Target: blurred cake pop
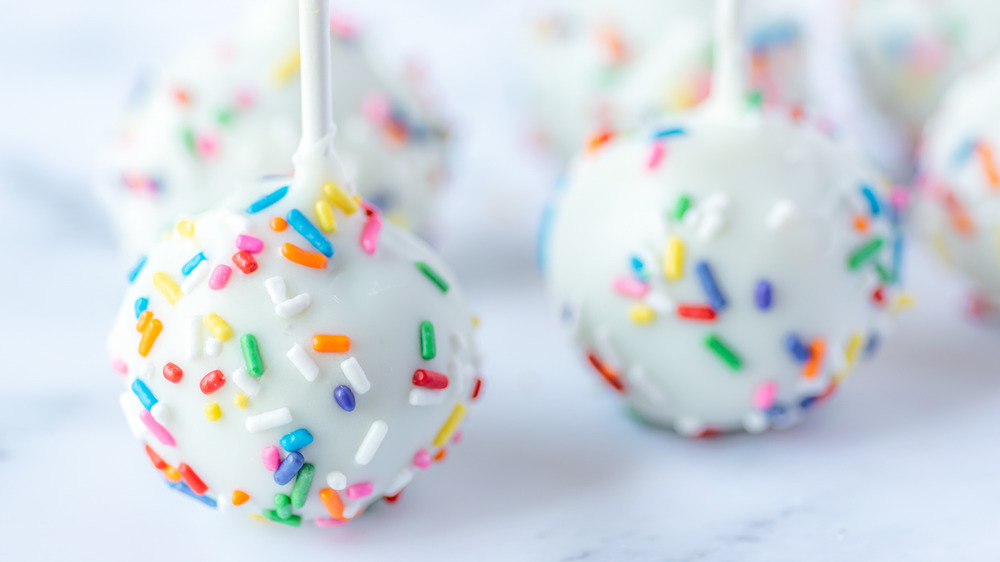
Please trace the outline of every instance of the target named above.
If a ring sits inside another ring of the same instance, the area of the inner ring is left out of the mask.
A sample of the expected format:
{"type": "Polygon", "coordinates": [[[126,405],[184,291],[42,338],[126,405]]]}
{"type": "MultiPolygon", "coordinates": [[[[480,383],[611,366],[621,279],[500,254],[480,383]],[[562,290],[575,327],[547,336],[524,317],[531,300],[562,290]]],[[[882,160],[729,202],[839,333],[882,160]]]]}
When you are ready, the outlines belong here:
{"type": "Polygon", "coordinates": [[[744,429],[751,432],[786,426],[833,393],[843,378],[879,344],[887,309],[893,306],[902,245],[884,182],[850,151],[783,113],[773,117],[744,102],[741,57],[734,18],[735,0],[719,1],[719,52],[713,96],[700,109],[670,117],[638,133],[613,137],[577,157],[552,219],[546,268],[549,285],[574,336],[592,366],[645,419],[691,436],[744,429]]]}
{"type": "MultiPolygon", "coordinates": [[[[205,210],[231,193],[235,180],[253,180],[264,175],[289,173],[300,133],[299,116],[300,90],[295,2],[264,1],[254,5],[237,36],[222,45],[197,48],[142,83],[125,113],[118,136],[106,156],[98,183],[125,250],[135,255],[161,238],[179,217],[205,210]]],[[[422,95],[418,75],[399,72],[382,62],[356,26],[340,15],[330,20],[334,36],[331,59],[336,75],[352,77],[333,92],[334,114],[341,126],[338,143],[347,172],[364,186],[364,196],[381,210],[390,221],[419,230],[426,227],[434,196],[444,179],[447,132],[436,112],[422,95]]]]}
{"type": "MultiPolygon", "coordinates": [[[[265,179],[242,188],[220,206],[177,224],[173,234],[140,260],[109,340],[113,364],[130,386],[120,401],[135,435],[145,442],[146,453],[170,486],[218,509],[236,510],[297,527],[306,519],[322,526],[343,523],[382,498],[394,499],[417,472],[444,458],[470,402],[481,392],[473,335],[474,321],[446,264],[412,234],[383,220],[379,211],[355,196],[333,148],[327,0],[301,0],[304,133],[293,176],[265,179]]],[[[350,75],[337,75],[338,86],[353,79],[350,75]]]]}

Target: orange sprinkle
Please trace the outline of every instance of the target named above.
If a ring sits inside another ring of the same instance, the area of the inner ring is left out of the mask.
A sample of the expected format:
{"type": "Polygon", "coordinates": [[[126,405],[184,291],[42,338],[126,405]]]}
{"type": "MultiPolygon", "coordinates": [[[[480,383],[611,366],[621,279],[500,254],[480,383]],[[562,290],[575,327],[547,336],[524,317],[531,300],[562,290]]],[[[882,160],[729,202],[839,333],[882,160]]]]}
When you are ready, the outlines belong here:
{"type": "Polygon", "coordinates": [[[318,352],[331,353],[344,353],[350,350],[351,341],[349,337],[340,335],[316,335],[313,339],[313,349],[318,352]]]}
{"type": "Polygon", "coordinates": [[[621,377],[617,373],[598,358],[595,354],[591,353],[586,357],[591,364],[598,372],[613,388],[619,392],[624,392],[624,386],[621,381],[621,377]]]}
{"type": "Polygon", "coordinates": [[[152,449],[150,445],[146,444],[145,447],[146,452],[153,464],[155,468],[161,470],[167,467],[166,462],[152,449]]]}
{"type": "Polygon", "coordinates": [[[962,205],[957,199],[951,191],[944,191],[944,203],[953,226],[957,232],[965,236],[972,236],[976,233],[974,224],[962,205]]]}
{"type": "Polygon", "coordinates": [[[146,310],[141,313],[138,319],[136,330],[139,332],[145,332],[149,324],[153,317],[153,312],[146,310]]]}
{"type": "Polygon", "coordinates": [[[234,506],[239,506],[244,504],[249,500],[249,496],[247,493],[240,490],[235,490],[232,495],[231,501],[234,506]]]}
{"type": "Polygon", "coordinates": [[[818,374],[823,363],[826,349],[825,341],[822,339],[816,339],[811,344],[811,359],[804,365],[803,372],[803,376],[808,379],[815,378],[818,374]]]}
{"type": "Polygon", "coordinates": [[[591,136],[587,142],[586,147],[588,152],[593,153],[597,151],[611,140],[615,135],[614,131],[606,130],[602,130],[591,136]]]}
{"type": "Polygon", "coordinates": [[[623,38],[618,28],[610,23],[602,26],[598,31],[599,39],[602,45],[611,56],[612,60],[617,63],[624,62],[628,57],[628,51],[623,38]]]}
{"type": "Polygon", "coordinates": [[[861,233],[867,233],[869,226],[869,221],[865,216],[861,215],[856,215],[854,218],[854,229],[861,233]]]}
{"type": "Polygon", "coordinates": [[[179,472],[174,467],[167,465],[162,471],[165,477],[170,481],[175,483],[181,480],[181,476],[179,472]]]}
{"type": "Polygon", "coordinates": [[[342,501],[336,491],[330,488],[320,489],[319,496],[330,517],[337,519],[343,519],[343,512],[344,506],[342,501]]]}
{"type": "Polygon", "coordinates": [[[285,243],[282,247],[282,253],[288,260],[300,265],[316,269],[324,269],[328,266],[328,261],[327,257],[319,253],[309,252],[291,243],[285,243]]]}
{"type": "Polygon", "coordinates": [[[274,217],[270,223],[270,228],[277,232],[282,232],[286,230],[288,225],[287,221],[281,217],[274,217]]]}
{"type": "Polygon", "coordinates": [[[979,157],[983,171],[993,191],[1000,191],[1000,169],[998,169],[996,157],[994,152],[992,146],[985,142],[981,142],[977,143],[976,150],[979,157]]]}
{"type": "Polygon", "coordinates": [[[446,458],[447,454],[447,450],[446,448],[442,448],[434,455],[433,460],[436,462],[441,462],[446,458]]]}
{"type": "Polygon", "coordinates": [[[160,320],[156,319],[152,319],[147,327],[147,329],[143,331],[138,350],[141,357],[146,357],[162,330],[162,324],[160,320]]]}

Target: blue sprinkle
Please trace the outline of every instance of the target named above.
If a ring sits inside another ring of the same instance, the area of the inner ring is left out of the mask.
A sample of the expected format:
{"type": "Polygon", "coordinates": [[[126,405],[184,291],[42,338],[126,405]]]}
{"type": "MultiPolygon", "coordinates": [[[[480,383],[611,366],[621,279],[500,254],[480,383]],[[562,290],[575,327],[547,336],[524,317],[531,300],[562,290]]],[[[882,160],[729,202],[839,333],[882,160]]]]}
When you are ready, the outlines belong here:
{"type": "Polygon", "coordinates": [[[904,248],[905,240],[902,234],[897,234],[893,241],[892,270],[892,282],[898,285],[902,283],[902,274],[904,255],[904,248]]]}
{"type": "Polygon", "coordinates": [[[318,251],[327,257],[332,257],[334,252],[332,245],[320,231],[297,209],[292,209],[287,216],[288,223],[314,247],[318,251]]]}
{"type": "Polygon", "coordinates": [[[787,411],[785,407],[777,404],[767,410],[766,415],[769,419],[774,420],[783,418],[787,415],[787,411]]]}
{"type": "Polygon", "coordinates": [[[186,483],[180,481],[178,482],[174,482],[166,481],[169,487],[197,500],[212,508],[217,508],[217,502],[208,496],[195,494],[186,483]]]}
{"type": "Polygon", "coordinates": [[[338,405],[344,410],[351,413],[356,407],[356,400],[353,391],[348,387],[344,385],[340,385],[334,391],[334,397],[338,405]]]}
{"type": "Polygon", "coordinates": [[[770,309],[773,304],[773,288],[770,282],[766,280],[762,280],[756,285],[755,295],[755,299],[758,309],[765,311],[770,309]]]}
{"type": "Polygon", "coordinates": [[[136,300],[134,305],[136,318],[139,318],[144,311],[148,308],[148,299],[144,297],[141,297],[136,300]]]}
{"type": "Polygon", "coordinates": [[[131,388],[146,410],[150,410],[158,401],[152,392],[144,382],[139,379],[135,379],[132,384],[131,388]]]}
{"type": "Polygon", "coordinates": [[[536,244],[536,253],[535,258],[536,262],[536,266],[539,271],[544,272],[546,267],[548,252],[548,245],[550,240],[555,211],[553,205],[549,204],[544,208],[541,219],[537,235],[536,244]]]}
{"type": "Polygon", "coordinates": [[[805,410],[809,409],[816,404],[820,399],[816,396],[811,396],[803,399],[800,403],[800,409],[805,410]]]}
{"type": "Polygon", "coordinates": [[[249,214],[255,214],[264,210],[273,205],[285,197],[289,189],[289,186],[284,186],[254,202],[247,208],[246,212],[249,214]]]}
{"type": "Polygon", "coordinates": [[[798,26],[794,21],[787,20],[777,22],[761,28],[753,33],[750,40],[754,51],[758,53],[765,52],[776,48],[790,45],[798,40],[800,33],[798,26]]]}
{"type": "Polygon", "coordinates": [[[279,466],[274,473],[274,481],[279,485],[285,485],[293,480],[305,462],[304,457],[301,453],[296,451],[290,453],[284,458],[279,466]]]}
{"type": "Polygon", "coordinates": [[[653,135],[654,140],[667,138],[669,137],[682,136],[686,134],[685,128],[677,127],[671,128],[666,128],[656,131],[653,135]]]}
{"type": "Polygon", "coordinates": [[[129,283],[134,283],[147,261],[147,256],[143,255],[135,266],[131,271],[128,276],[129,283]]]}
{"type": "Polygon", "coordinates": [[[785,346],[786,348],[796,360],[803,363],[811,359],[812,355],[811,349],[803,343],[799,337],[793,334],[789,334],[785,340],[785,346]]]}
{"type": "Polygon", "coordinates": [[[873,216],[878,216],[881,211],[881,205],[877,196],[873,190],[869,185],[865,184],[861,186],[862,195],[866,198],[870,208],[870,214],[873,216]]]}
{"type": "Polygon", "coordinates": [[[955,167],[962,167],[972,156],[979,143],[974,139],[967,139],[956,151],[953,157],[955,167]]]}
{"type": "Polygon", "coordinates": [[[313,442],[313,437],[309,431],[305,429],[298,429],[288,434],[287,434],[280,439],[280,444],[286,451],[291,452],[297,451],[305,447],[313,442]]]}
{"type": "Polygon", "coordinates": [[[207,260],[203,252],[199,252],[199,253],[190,259],[182,268],[182,274],[187,277],[201,262],[207,260]]]}
{"type": "Polygon", "coordinates": [[[643,261],[637,256],[631,256],[630,263],[631,267],[635,273],[637,279],[641,281],[649,281],[650,275],[643,261]]]}
{"type": "Polygon", "coordinates": [[[701,261],[696,264],[696,272],[710,305],[717,313],[723,310],[727,306],[727,302],[718,285],[711,268],[707,262],[701,261]]]}
{"type": "Polygon", "coordinates": [[[879,349],[881,341],[879,334],[871,334],[867,343],[864,351],[864,355],[869,358],[873,356],[879,349]]]}

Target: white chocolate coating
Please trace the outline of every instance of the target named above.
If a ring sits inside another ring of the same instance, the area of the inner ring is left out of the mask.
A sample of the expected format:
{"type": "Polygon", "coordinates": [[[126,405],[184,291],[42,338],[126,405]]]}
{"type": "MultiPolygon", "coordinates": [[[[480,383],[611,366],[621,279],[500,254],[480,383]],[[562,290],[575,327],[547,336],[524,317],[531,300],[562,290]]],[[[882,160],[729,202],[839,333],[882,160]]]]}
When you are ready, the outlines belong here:
{"type": "MultiPolygon", "coordinates": [[[[604,129],[617,130],[639,126],[660,115],[694,107],[706,98],[711,88],[713,2],[702,0],[628,0],[621,2],[587,0],[538,17],[525,45],[533,114],[548,142],[561,154],[568,156],[579,150],[590,136],[604,129]]],[[[754,46],[752,83],[769,105],[802,106],[808,96],[803,70],[805,57],[801,23],[792,11],[773,0],[751,0],[745,28],[750,44],[754,46]]]]}
{"type": "Polygon", "coordinates": [[[363,208],[349,215],[321,191],[318,181],[331,176],[352,192],[336,165],[327,169],[298,165],[296,178],[273,178],[243,187],[222,206],[181,223],[171,236],[151,251],[126,296],[110,338],[110,353],[128,385],[139,378],[159,401],[151,412],[177,442],[171,447],[153,434],[139,418],[146,410],[131,389],[122,395],[122,404],[134,432],[171,466],[189,465],[209,488],[204,496],[221,508],[260,514],[272,508],[275,493],[291,494],[294,482],[279,486],[262,457],[269,446],[286,456],[281,437],[300,428],[308,430],[315,440],[300,451],[316,469],[304,506],[293,508],[293,515],[325,525],[337,523],[320,500],[320,489],[334,487],[344,506],[343,519],[351,519],[373,502],[396,493],[458,435],[447,420],[459,420],[479,385],[472,316],[447,266],[415,236],[387,222],[375,238],[367,237],[372,219],[363,208]],[[318,199],[332,204],[337,231],[322,236],[335,250],[324,270],[292,263],[282,252],[285,243],[318,252],[292,225],[280,233],[269,226],[273,217],[287,217],[297,208],[317,229],[321,224],[313,210],[318,199]],[[144,297],[161,331],[145,357],[141,356],[135,303],[144,297]],[[246,235],[264,242],[255,255],[258,270],[245,274],[234,262],[239,235],[246,235]],[[251,376],[251,364],[244,359],[241,337],[255,335],[265,371],[258,379],[251,376]],[[448,387],[439,390],[416,387],[412,377],[418,368],[448,376],[448,387]],[[348,335],[349,351],[317,351],[315,335],[348,335]],[[291,183],[287,196],[256,214],[246,212],[252,202],[291,183]],[[163,272],[183,289],[173,305],[153,279],[163,272]],[[200,379],[217,369],[223,373],[226,383],[210,395],[201,390],[200,379]],[[427,321],[433,326],[436,351],[425,359],[421,327],[427,321]],[[347,412],[334,397],[335,388],[351,388],[357,408],[347,412]],[[417,262],[425,262],[448,283],[446,292],[417,268],[417,262]],[[233,269],[224,288],[213,289],[214,270],[224,265],[233,269]],[[162,373],[169,362],[183,369],[183,377],[175,384],[162,373]],[[207,259],[185,277],[181,268],[200,252],[207,259]],[[352,485],[372,485],[370,494],[352,499],[352,485]],[[236,489],[250,496],[244,506],[233,506],[232,497],[236,489]],[[211,329],[214,313],[232,330],[227,339],[224,329],[211,329]],[[221,417],[211,422],[208,415],[217,403],[221,417]],[[363,248],[362,240],[376,240],[376,248],[363,248]]]}
{"type": "Polygon", "coordinates": [[[617,138],[574,161],[550,226],[545,267],[550,289],[582,350],[639,414],[652,423],[670,426],[686,436],[745,429],[754,433],[796,422],[802,412],[829,395],[882,334],[882,320],[892,301],[890,286],[899,262],[894,253],[896,236],[879,178],[849,151],[811,129],[784,119],[749,113],[736,120],[720,119],[703,110],[635,135],[617,138]],[[697,270],[699,262],[707,263],[726,303],[713,300],[697,270]],[[713,334],[738,356],[739,366],[732,367],[706,343],[713,334]],[[852,269],[849,258],[876,238],[883,244],[852,269]],[[806,344],[808,359],[796,359],[786,346],[789,334],[806,344]],[[771,285],[771,308],[760,309],[756,295],[762,280],[771,285]],[[680,306],[694,306],[715,320],[696,320],[681,316],[680,306]],[[876,215],[861,190],[867,184],[877,196],[880,206],[876,215]],[[679,220],[678,201],[686,195],[691,203],[679,220]],[[673,131],[657,141],[656,131],[673,131]],[[854,227],[856,220],[866,224],[863,230],[854,227]],[[820,339],[826,349],[811,346],[820,339]],[[886,269],[881,278],[875,266],[886,269]]]}
{"type": "MultiPolygon", "coordinates": [[[[197,47],[143,83],[125,113],[118,137],[106,156],[98,184],[127,254],[137,254],[161,239],[178,218],[200,212],[228,196],[237,181],[251,181],[268,174],[288,174],[291,170],[291,158],[298,145],[301,125],[296,2],[263,1],[254,6],[240,32],[222,44],[197,47]]],[[[382,63],[364,36],[343,19],[335,20],[332,50],[334,83],[333,111],[340,130],[338,145],[347,173],[365,187],[364,197],[381,208],[388,219],[409,228],[424,229],[429,225],[433,199],[446,177],[446,130],[433,108],[424,100],[417,79],[382,63]]]]}
{"type": "Polygon", "coordinates": [[[965,74],[946,95],[939,110],[928,123],[920,156],[921,173],[916,208],[916,223],[931,245],[946,261],[964,274],[994,303],[1000,303],[1000,173],[998,169],[997,151],[1000,146],[1000,107],[996,104],[1000,91],[1000,57],[995,56],[987,63],[965,74]]]}

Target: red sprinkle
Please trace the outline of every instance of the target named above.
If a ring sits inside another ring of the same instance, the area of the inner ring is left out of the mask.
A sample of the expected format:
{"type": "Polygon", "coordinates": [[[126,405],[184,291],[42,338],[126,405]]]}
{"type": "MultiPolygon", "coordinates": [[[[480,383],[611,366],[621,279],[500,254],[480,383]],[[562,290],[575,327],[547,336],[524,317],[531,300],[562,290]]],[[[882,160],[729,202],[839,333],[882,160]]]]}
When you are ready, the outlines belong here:
{"type": "Polygon", "coordinates": [[[698,305],[679,305],[677,311],[679,317],[692,320],[711,321],[716,321],[716,311],[710,307],[698,305]]]}
{"type": "Polygon", "coordinates": [[[412,380],[413,384],[424,388],[435,389],[442,389],[447,388],[449,384],[449,380],[447,376],[443,374],[423,369],[419,369],[415,371],[412,380]]]}
{"type": "Polygon", "coordinates": [[[245,274],[249,274],[255,272],[258,268],[258,263],[251,253],[244,250],[242,250],[233,255],[233,261],[240,270],[245,274]]]}
{"type": "Polygon", "coordinates": [[[149,444],[146,444],[145,447],[146,452],[153,464],[156,469],[161,470],[167,466],[167,464],[152,448],[149,444]]]}
{"type": "Polygon", "coordinates": [[[483,381],[481,377],[477,377],[473,391],[471,397],[472,401],[478,399],[482,391],[483,381]]]}
{"type": "Polygon", "coordinates": [[[200,388],[203,393],[207,395],[215,392],[225,384],[226,380],[224,375],[220,370],[216,370],[209,373],[202,378],[200,382],[200,388]]]}
{"type": "Polygon", "coordinates": [[[184,463],[178,465],[177,469],[181,477],[196,495],[204,495],[208,488],[208,487],[193,470],[191,467],[184,463]]]}
{"type": "Polygon", "coordinates": [[[173,383],[179,383],[182,378],[183,374],[182,369],[173,363],[167,363],[163,368],[163,374],[164,378],[173,383]]]}
{"type": "Polygon", "coordinates": [[[879,286],[878,288],[874,290],[872,294],[872,298],[875,303],[882,306],[885,302],[885,289],[883,286],[879,286]]]}
{"type": "Polygon", "coordinates": [[[589,353],[587,357],[588,360],[591,364],[605,380],[609,384],[616,390],[621,393],[624,393],[624,386],[619,375],[602,361],[593,353],[589,353]]]}
{"type": "Polygon", "coordinates": [[[396,503],[399,499],[403,491],[399,491],[395,495],[391,496],[384,496],[384,501],[388,503],[392,504],[396,503]]]}

